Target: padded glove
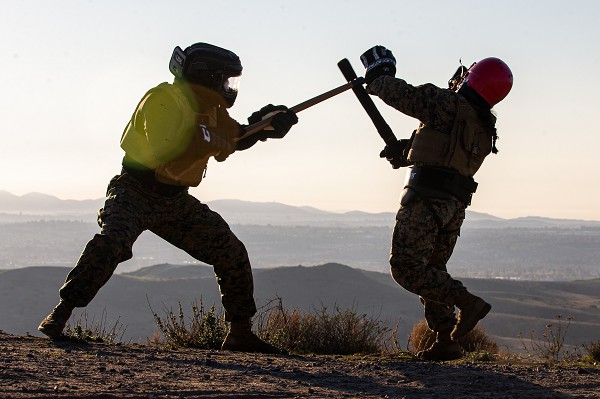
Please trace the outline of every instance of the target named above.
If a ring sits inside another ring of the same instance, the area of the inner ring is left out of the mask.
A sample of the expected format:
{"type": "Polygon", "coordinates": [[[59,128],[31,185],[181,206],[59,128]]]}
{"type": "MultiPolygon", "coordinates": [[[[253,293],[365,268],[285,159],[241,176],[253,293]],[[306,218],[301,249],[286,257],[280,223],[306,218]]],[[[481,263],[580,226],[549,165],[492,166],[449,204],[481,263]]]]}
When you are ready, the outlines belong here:
{"type": "MultiPolygon", "coordinates": [[[[270,104],[253,113],[248,119],[250,125],[257,123],[266,118],[272,116],[271,124],[262,130],[236,142],[236,150],[245,150],[251,147],[259,141],[265,141],[270,138],[282,138],[288,133],[292,126],[298,122],[296,114],[285,106],[281,105],[277,106],[270,104]]],[[[243,127],[241,127],[240,134],[243,134],[243,127]]]]}
{"type": "Polygon", "coordinates": [[[401,167],[405,167],[411,164],[407,159],[407,155],[406,153],[409,147],[410,139],[402,139],[390,144],[386,145],[384,149],[380,153],[380,158],[385,158],[389,161],[393,168],[393,169],[397,169],[401,167]]]}
{"type": "Polygon", "coordinates": [[[295,112],[289,110],[283,111],[279,111],[273,118],[270,125],[272,128],[272,130],[266,128],[266,138],[283,138],[288,133],[292,126],[298,122],[298,118],[295,112]]]}
{"type": "Polygon", "coordinates": [[[296,114],[283,105],[276,105],[268,104],[248,117],[248,121],[250,125],[259,122],[264,119],[272,116],[273,118],[269,126],[266,127],[263,131],[256,134],[260,140],[265,140],[268,138],[283,138],[288,133],[292,126],[298,122],[298,119],[296,114]]]}
{"type": "Polygon", "coordinates": [[[272,104],[269,104],[251,114],[248,118],[248,124],[251,125],[259,122],[265,118],[268,114],[276,112],[286,111],[288,109],[285,105],[280,105],[276,106],[272,104]]]}
{"type": "Polygon", "coordinates": [[[382,46],[378,45],[373,47],[362,54],[360,59],[366,69],[365,74],[365,80],[368,85],[370,83],[378,77],[384,75],[395,76],[396,70],[396,60],[391,51],[382,46]]]}

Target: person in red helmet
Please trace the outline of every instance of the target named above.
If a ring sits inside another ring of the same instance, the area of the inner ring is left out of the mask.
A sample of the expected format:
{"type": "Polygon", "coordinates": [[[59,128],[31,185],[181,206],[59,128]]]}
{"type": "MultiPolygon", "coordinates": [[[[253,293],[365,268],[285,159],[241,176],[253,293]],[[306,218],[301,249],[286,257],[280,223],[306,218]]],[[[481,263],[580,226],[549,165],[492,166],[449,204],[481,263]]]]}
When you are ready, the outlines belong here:
{"type": "Polygon", "coordinates": [[[506,97],[512,88],[513,76],[507,64],[498,58],[490,57],[475,63],[468,69],[461,65],[449,82],[449,88],[441,88],[431,84],[414,86],[396,77],[396,61],[391,51],[382,46],[375,46],[362,54],[361,60],[366,69],[365,78],[369,94],[378,95],[385,103],[421,122],[410,138],[386,145],[380,155],[391,163],[393,168],[408,167],[393,234],[390,258],[391,273],[395,281],[404,288],[420,296],[428,326],[436,335],[436,341],[432,346],[418,353],[419,357],[429,360],[450,360],[463,357],[458,340],[472,330],[491,309],[491,305],[481,298],[470,293],[464,285],[449,274],[446,265],[452,253],[465,217],[465,212],[478,185],[473,178],[488,154],[498,152],[496,146],[497,134],[495,126],[496,120],[491,108],[506,97]]]}

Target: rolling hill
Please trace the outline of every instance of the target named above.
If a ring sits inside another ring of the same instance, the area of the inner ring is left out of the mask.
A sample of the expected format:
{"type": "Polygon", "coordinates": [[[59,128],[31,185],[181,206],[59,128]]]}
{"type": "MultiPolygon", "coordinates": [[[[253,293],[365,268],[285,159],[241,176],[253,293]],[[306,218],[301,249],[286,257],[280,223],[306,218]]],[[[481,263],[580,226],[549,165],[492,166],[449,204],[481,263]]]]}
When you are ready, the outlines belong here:
{"type": "MultiPolygon", "coordinates": [[[[306,312],[326,308],[330,311],[352,309],[361,314],[367,314],[385,322],[391,327],[398,325],[399,337],[407,337],[412,326],[422,318],[422,309],[417,297],[396,285],[389,275],[355,269],[339,264],[332,263],[309,267],[301,266],[254,270],[255,280],[255,297],[259,308],[275,298],[281,298],[285,308],[297,308],[306,312]]],[[[536,330],[536,335],[545,332],[547,324],[557,322],[556,316],[561,315],[563,321],[572,316],[566,343],[578,345],[598,340],[600,328],[600,279],[568,282],[542,282],[478,279],[462,279],[466,286],[489,301],[494,307],[482,325],[501,344],[514,351],[522,350],[518,337],[522,334],[527,340],[531,330],[536,330]]],[[[114,276],[85,310],[87,321],[98,320],[105,312],[108,325],[118,320],[127,327],[123,339],[143,342],[156,331],[151,308],[161,317],[180,303],[189,315],[193,302],[220,306],[217,285],[209,267],[196,265],[160,265],[131,273],[114,276]]],[[[39,335],[36,329],[39,322],[58,301],[58,290],[68,272],[68,268],[50,267],[30,267],[0,272],[0,329],[10,333],[39,335]]]]}

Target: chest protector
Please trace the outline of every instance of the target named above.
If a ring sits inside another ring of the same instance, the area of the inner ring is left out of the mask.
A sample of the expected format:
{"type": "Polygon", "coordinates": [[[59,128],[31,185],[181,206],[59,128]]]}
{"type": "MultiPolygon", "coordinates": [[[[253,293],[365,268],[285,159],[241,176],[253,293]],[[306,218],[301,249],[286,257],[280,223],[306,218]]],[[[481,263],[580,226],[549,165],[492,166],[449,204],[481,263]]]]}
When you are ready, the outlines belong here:
{"type": "Polygon", "coordinates": [[[464,176],[472,177],[482,165],[484,158],[492,151],[492,132],[485,128],[477,116],[476,111],[470,106],[466,100],[461,98],[458,102],[456,117],[451,132],[447,133],[434,129],[423,124],[416,130],[411,147],[408,154],[408,161],[415,165],[437,166],[454,169],[464,176]]]}
{"type": "Polygon", "coordinates": [[[127,156],[146,168],[154,170],[156,180],[161,183],[179,186],[197,186],[201,182],[210,157],[219,153],[219,149],[209,145],[211,138],[211,132],[217,132],[217,108],[212,107],[208,108],[202,113],[196,113],[187,98],[178,87],[167,83],[163,83],[148,92],[139,103],[121,138],[121,147],[126,152],[127,156]],[[174,106],[156,119],[144,118],[144,106],[147,99],[154,94],[168,97],[169,103],[174,106]],[[160,133],[160,138],[156,139],[148,136],[160,133]],[[170,146],[170,150],[163,149],[170,146]]]}

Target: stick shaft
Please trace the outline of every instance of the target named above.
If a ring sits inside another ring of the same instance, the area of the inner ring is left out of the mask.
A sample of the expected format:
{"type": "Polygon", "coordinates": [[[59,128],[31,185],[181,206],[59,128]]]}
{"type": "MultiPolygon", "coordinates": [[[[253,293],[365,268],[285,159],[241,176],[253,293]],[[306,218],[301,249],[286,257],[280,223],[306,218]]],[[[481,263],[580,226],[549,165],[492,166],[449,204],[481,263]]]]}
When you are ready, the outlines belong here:
{"type": "MultiPolygon", "coordinates": [[[[357,78],[343,85],[323,93],[298,104],[290,108],[290,110],[296,113],[300,112],[304,110],[328,99],[346,91],[358,85],[362,84],[363,80],[362,78],[357,78]]],[[[253,124],[246,127],[243,135],[236,139],[237,141],[250,136],[260,131],[269,126],[273,118],[274,117],[270,117],[253,124]]]]}
{"type": "MultiPolygon", "coordinates": [[[[354,85],[352,88],[357,98],[374,124],[380,136],[386,144],[391,144],[396,142],[397,140],[392,130],[379,111],[371,98],[362,85],[354,85]]],[[[338,62],[338,66],[347,81],[353,81],[358,78],[349,61],[345,58],[338,62]]]]}

